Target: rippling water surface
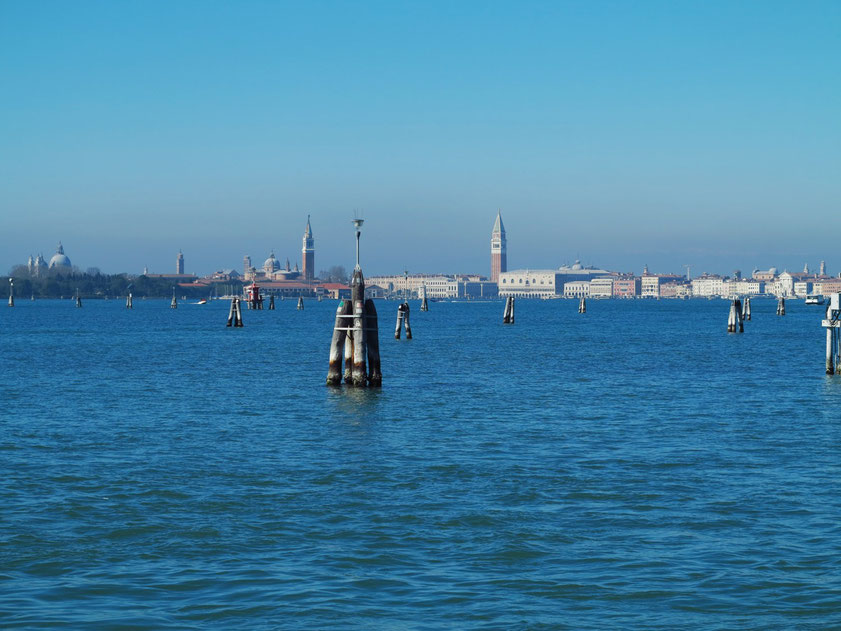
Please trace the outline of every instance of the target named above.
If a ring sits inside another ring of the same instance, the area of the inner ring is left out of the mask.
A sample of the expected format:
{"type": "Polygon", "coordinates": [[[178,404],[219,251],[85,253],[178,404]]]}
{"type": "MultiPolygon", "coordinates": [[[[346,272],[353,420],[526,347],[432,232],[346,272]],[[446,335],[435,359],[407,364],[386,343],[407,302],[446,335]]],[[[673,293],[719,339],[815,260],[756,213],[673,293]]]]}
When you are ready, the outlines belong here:
{"type": "Polygon", "coordinates": [[[384,388],[374,392],[324,387],[335,302],[279,303],[277,311],[246,312],[243,330],[226,329],[227,304],[169,306],[167,301],[138,301],[130,312],[121,302],[21,301],[0,313],[0,394],[0,628],[144,629],[580,629],[839,628],[841,612],[841,378],[824,376],[821,308],[790,301],[786,318],[775,317],[775,302],[756,300],[744,335],[726,335],[727,304],[723,301],[595,302],[580,316],[573,301],[518,301],[516,325],[502,326],[502,303],[433,303],[428,314],[412,309],[414,341],[390,339],[397,303],[379,302],[384,388]]]}

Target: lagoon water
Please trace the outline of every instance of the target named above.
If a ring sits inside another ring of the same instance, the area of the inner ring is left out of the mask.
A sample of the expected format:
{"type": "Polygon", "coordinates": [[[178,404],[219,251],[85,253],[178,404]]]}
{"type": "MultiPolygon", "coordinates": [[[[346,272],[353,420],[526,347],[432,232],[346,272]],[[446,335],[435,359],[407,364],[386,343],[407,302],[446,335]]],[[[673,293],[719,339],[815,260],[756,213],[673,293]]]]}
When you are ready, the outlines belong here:
{"type": "Polygon", "coordinates": [[[121,301],[36,301],[19,300],[17,307],[0,311],[2,369],[0,423],[0,628],[87,629],[817,629],[841,627],[841,377],[824,376],[822,308],[789,301],[787,317],[775,317],[775,302],[756,300],[744,335],[727,335],[725,301],[590,301],[583,316],[574,301],[518,301],[515,326],[501,325],[503,303],[433,303],[425,314],[412,302],[413,341],[392,340],[397,302],[379,302],[384,387],[376,392],[324,387],[335,302],[277,302],[277,311],[244,312],[244,329],[226,329],[227,303],[169,309],[167,300],[138,300],[129,312],[121,301]]]}

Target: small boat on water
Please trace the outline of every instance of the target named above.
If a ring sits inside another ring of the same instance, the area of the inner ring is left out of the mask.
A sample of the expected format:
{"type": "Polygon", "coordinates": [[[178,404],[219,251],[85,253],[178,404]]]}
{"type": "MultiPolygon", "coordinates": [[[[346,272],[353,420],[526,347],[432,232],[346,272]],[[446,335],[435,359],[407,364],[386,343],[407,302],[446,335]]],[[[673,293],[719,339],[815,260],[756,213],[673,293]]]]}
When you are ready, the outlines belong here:
{"type": "Polygon", "coordinates": [[[823,295],[810,295],[805,298],[805,305],[822,305],[826,302],[823,295]]]}
{"type": "Polygon", "coordinates": [[[206,299],[202,299],[195,303],[195,304],[199,305],[203,305],[207,303],[209,301],[206,299]]]}

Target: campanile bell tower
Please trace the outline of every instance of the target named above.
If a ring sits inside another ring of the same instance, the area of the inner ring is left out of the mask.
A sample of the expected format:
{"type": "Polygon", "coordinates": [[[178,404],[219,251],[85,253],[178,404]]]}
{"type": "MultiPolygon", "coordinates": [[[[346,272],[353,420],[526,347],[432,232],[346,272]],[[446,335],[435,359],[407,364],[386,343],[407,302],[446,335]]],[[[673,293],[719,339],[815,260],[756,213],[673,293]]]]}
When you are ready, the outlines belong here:
{"type": "Polygon", "coordinates": [[[505,229],[501,217],[499,210],[493,228],[491,242],[491,280],[498,283],[500,273],[507,271],[507,243],[505,229]]]}
{"type": "Polygon", "coordinates": [[[311,282],[314,278],[314,240],[310,223],[310,217],[309,214],[304,235],[303,236],[302,261],[303,267],[303,277],[306,282],[311,282]]]}

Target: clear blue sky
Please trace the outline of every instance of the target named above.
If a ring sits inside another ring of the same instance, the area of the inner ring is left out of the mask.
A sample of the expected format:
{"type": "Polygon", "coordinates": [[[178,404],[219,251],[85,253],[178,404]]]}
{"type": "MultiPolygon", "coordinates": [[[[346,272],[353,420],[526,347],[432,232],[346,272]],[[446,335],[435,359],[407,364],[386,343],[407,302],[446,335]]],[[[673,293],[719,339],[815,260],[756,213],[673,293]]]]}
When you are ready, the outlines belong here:
{"type": "Polygon", "coordinates": [[[832,273],[841,269],[841,1],[685,2],[358,2],[0,1],[0,270],[42,250],[48,259],[59,238],[75,265],[113,271],[171,271],[178,248],[185,250],[188,272],[240,266],[244,253],[261,262],[273,248],[279,258],[299,259],[306,214],[312,213],[317,268],[353,263],[352,210],[364,209],[363,262],[367,274],[403,270],[489,272],[489,237],[497,207],[501,207],[509,237],[509,267],[554,267],[573,259],[621,270],[679,271],[688,262],[694,273],[775,266],[793,268],[826,259],[832,273]]]}

